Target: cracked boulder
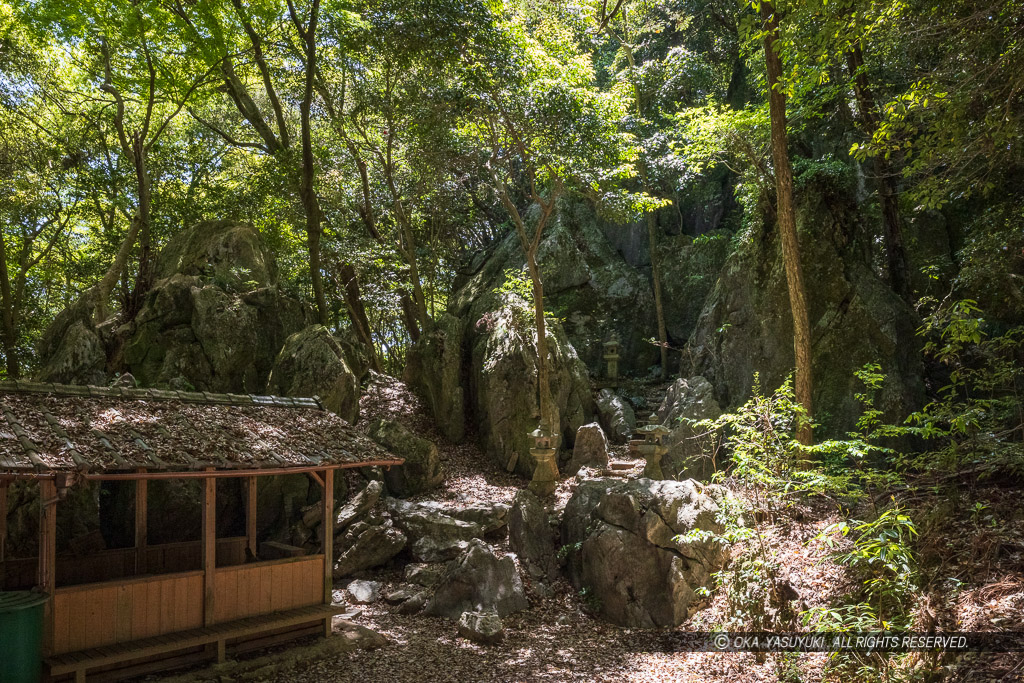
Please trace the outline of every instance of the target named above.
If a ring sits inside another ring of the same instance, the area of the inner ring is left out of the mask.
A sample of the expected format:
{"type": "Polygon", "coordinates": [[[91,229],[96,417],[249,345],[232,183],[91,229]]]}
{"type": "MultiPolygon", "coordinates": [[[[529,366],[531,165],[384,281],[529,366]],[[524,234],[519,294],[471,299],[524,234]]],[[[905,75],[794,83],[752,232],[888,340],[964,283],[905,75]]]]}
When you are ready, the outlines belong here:
{"type": "Polygon", "coordinates": [[[661,423],[673,431],[664,438],[669,450],[662,459],[662,470],[667,477],[678,480],[690,478],[709,480],[714,471],[714,462],[703,450],[698,440],[694,439],[697,433],[691,425],[691,421],[712,420],[720,416],[722,411],[714,396],[714,389],[704,377],[698,376],[686,379],[680,378],[671,385],[657,413],[661,423]]]}
{"type": "Polygon", "coordinates": [[[717,520],[718,502],[724,494],[720,488],[689,480],[680,482],[643,479],[624,481],[596,479],[582,482],[566,506],[562,522],[562,542],[568,549],[568,573],[573,585],[590,596],[596,609],[603,617],[620,626],[649,628],[678,626],[694,612],[698,602],[697,589],[711,585],[711,574],[721,569],[727,561],[727,551],[714,539],[685,540],[679,537],[697,529],[720,534],[723,529],[717,520]]]}
{"type": "Polygon", "coordinates": [[[636,429],[636,418],[632,407],[628,401],[615,393],[610,389],[602,389],[598,395],[596,402],[600,425],[611,442],[622,445],[628,443],[636,429]]]}
{"type": "Polygon", "coordinates": [[[357,521],[349,526],[344,533],[335,538],[337,557],[333,570],[334,579],[344,578],[356,572],[385,564],[401,551],[407,545],[407,536],[394,526],[391,520],[375,515],[370,515],[364,520],[357,521]]]}
{"type": "Polygon", "coordinates": [[[501,617],[529,608],[529,604],[513,557],[507,555],[499,558],[491,546],[479,539],[473,539],[463,554],[450,564],[436,586],[424,609],[426,614],[458,620],[464,612],[475,612],[492,611],[501,617]]]}
{"type": "Polygon", "coordinates": [[[453,559],[469,547],[469,541],[484,536],[484,527],[479,524],[462,520],[450,515],[433,505],[412,503],[389,497],[386,507],[397,525],[409,538],[411,555],[419,562],[438,562],[453,559]]]}

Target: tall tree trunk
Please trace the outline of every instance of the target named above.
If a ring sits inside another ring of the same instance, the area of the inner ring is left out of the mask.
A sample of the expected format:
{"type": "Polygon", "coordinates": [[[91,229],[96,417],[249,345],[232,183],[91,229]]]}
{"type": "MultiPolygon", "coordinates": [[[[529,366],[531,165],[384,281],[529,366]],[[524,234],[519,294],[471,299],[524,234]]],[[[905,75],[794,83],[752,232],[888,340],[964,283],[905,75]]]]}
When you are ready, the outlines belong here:
{"type": "Polygon", "coordinates": [[[803,280],[794,204],[792,170],[789,159],[785,96],[781,89],[782,63],[774,44],[779,39],[778,20],[773,3],[761,2],[761,14],[765,31],[764,39],[771,132],[771,140],[777,199],[777,217],[794,329],[794,346],[796,366],[795,397],[807,412],[808,420],[798,426],[797,439],[806,446],[812,443],[813,436],[809,420],[812,413],[812,361],[810,328],[805,287],[803,280]]]}
{"type": "Polygon", "coordinates": [[[647,226],[652,272],[655,305],[659,340],[661,371],[661,379],[667,379],[669,375],[668,362],[668,348],[667,329],[662,297],[660,258],[657,253],[655,214],[651,211],[647,216],[647,226]]]}
{"type": "MultiPolygon", "coordinates": [[[[883,232],[887,261],[887,268],[891,287],[900,297],[909,302],[912,297],[907,259],[903,241],[899,205],[898,191],[895,180],[895,172],[889,159],[883,154],[875,154],[874,167],[878,182],[879,196],[883,219],[883,232]]],[[[857,42],[847,53],[847,65],[854,82],[855,97],[865,135],[870,139],[878,129],[877,107],[864,70],[863,51],[857,42]]]]}
{"type": "Polygon", "coordinates": [[[16,314],[7,261],[6,246],[2,231],[0,231],[0,302],[3,308],[0,317],[0,325],[2,325],[2,337],[7,377],[13,379],[20,379],[20,364],[17,351],[18,330],[15,321],[16,314]]]}
{"type": "Polygon", "coordinates": [[[413,343],[418,341],[421,335],[421,330],[418,323],[419,313],[419,308],[408,291],[404,289],[400,291],[400,304],[402,311],[403,324],[413,343]]]}
{"type": "Polygon", "coordinates": [[[133,317],[140,310],[143,298],[152,284],[153,271],[151,218],[152,186],[147,164],[147,153],[142,140],[137,137],[133,140],[132,155],[136,176],[138,201],[135,220],[139,223],[138,238],[140,249],[139,269],[137,273],[133,290],[129,297],[126,313],[129,319],[133,317]]]}
{"type": "Polygon", "coordinates": [[[372,335],[354,266],[350,263],[342,263],[340,269],[340,273],[346,305],[353,328],[360,342],[366,346],[371,358],[371,368],[379,372],[381,368],[373,341],[372,335]]]}
{"type": "Polygon", "coordinates": [[[547,358],[546,321],[544,316],[543,284],[536,258],[536,248],[532,248],[527,251],[527,258],[528,270],[532,281],[534,300],[534,314],[537,337],[537,364],[539,411],[541,420],[553,433],[557,433],[559,426],[557,418],[552,413],[552,401],[550,392],[549,373],[547,358]]]}
{"type": "Polygon", "coordinates": [[[91,290],[94,297],[94,323],[99,324],[105,321],[108,315],[107,304],[111,294],[127,264],[130,254],[138,235],[140,228],[140,221],[133,218],[128,233],[124,239],[114,260],[102,278],[91,290]]]}
{"type": "Polygon", "coordinates": [[[300,194],[306,219],[307,246],[311,279],[319,323],[325,326],[330,325],[324,290],[322,274],[320,241],[322,233],[320,209],[314,186],[315,164],[311,139],[311,110],[316,69],[316,33],[319,15],[320,0],[313,0],[310,11],[310,18],[306,28],[302,29],[293,5],[289,5],[292,13],[292,17],[302,36],[305,46],[305,87],[303,99],[300,106],[302,157],[302,169],[300,194]]]}

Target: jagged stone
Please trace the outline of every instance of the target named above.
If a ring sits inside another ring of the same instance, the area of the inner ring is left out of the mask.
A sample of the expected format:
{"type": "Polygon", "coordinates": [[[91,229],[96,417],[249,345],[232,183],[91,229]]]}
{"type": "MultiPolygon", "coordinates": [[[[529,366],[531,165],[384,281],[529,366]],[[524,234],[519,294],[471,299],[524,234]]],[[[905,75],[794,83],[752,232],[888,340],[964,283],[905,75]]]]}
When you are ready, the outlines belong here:
{"type": "Polygon", "coordinates": [[[449,313],[444,313],[408,352],[403,379],[423,398],[435,419],[442,433],[451,442],[460,443],[464,440],[466,431],[466,408],[462,377],[464,321],[449,313]]]}
{"type": "Polygon", "coordinates": [[[504,637],[504,627],[500,617],[495,611],[466,611],[461,614],[458,621],[458,635],[478,643],[488,645],[500,643],[504,637]]]}
{"type": "Polygon", "coordinates": [[[387,507],[397,526],[407,532],[411,545],[410,550],[415,560],[426,562],[433,562],[449,560],[457,556],[467,547],[467,543],[470,539],[482,537],[484,533],[483,527],[478,524],[462,521],[440,511],[435,507],[407,502],[392,498],[387,498],[387,507]]]}
{"type": "Polygon", "coordinates": [[[672,430],[665,438],[665,444],[668,449],[661,462],[662,469],[666,477],[679,480],[693,478],[705,481],[710,479],[714,469],[710,456],[702,451],[701,444],[694,439],[696,433],[689,422],[718,418],[722,412],[714,396],[714,389],[705,378],[699,376],[686,379],[678,379],[669,388],[657,414],[662,423],[672,430]]]}
{"type": "Polygon", "coordinates": [[[342,507],[338,510],[335,516],[335,534],[342,532],[346,527],[368,512],[378,501],[383,490],[382,482],[370,480],[362,490],[357,493],[342,507]]]}
{"type": "Polygon", "coordinates": [[[358,379],[347,364],[343,350],[327,329],[320,325],[312,325],[288,337],[276,358],[267,383],[266,391],[270,394],[297,397],[319,397],[323,406],[351,423],[355,423],[358,418],[359,404],[359,390],[358,379]]]}
{"type": "Polygon", "coordinates": [[[403,425],[394,421],[381,419],[371,424],[368,430],[369,437],[405,461],[403,465],[390,467],[384,474],[384,480],[390,494],[400,497],[409,497],[426,491],[439,485],[444,479],[437,446],[429,440],[419,437],[403,425]]]}
{"type": "Polygon", "coordinates": [[[434,563],[412,563],[406,566],[404,577],[406,581],[412,583],[425,587],[430,587],[436,585],[442,576],[446,568],[444,564],[434,563]]]}
{"type": "Polygon", "coordinates": [[[624,444],[629,441],[636,429],[636,419],[632,406],[623,398],[619,396],[609,389],[603,389],[599,392],[596,402],[600,423],[607,435],[608,439],[617,444],[624,444]]]}
{"type": "Polygon", "coordinates": [[[562,542],[569,548],[568,569],[570,579],[577,588],[588,591],[601,615],[620,626],[654,627],[677,626],[687,619],[697,598],[696,589],[710,584],[712,573],[722,568],[727,560],[726,550],[714,539],[687,541],[676,539],[695,529],[719,533],[723,529],[717,520],[718,504],[715,497],[724,495],[718,487],[703,486],[692,480],[680,482],[643,479],[624,482],[600,479],[582,481],[567,505],[562,519],[562,542]]]}
{"type": "Polygon", "coordinates": [[[380,597],[381,585],[378,581],[356,580],[348,584],[346,588],[352,600],[358,604],[370,604],[377,601],[380,597]]]}
{"type": "Polygon", "coordinates": [[[604,432],[598,423],[594,422],[580,427],[577,432],[573,449],[571,460],[567,468],[567,475],[575,474],[582,466],[589,466],[599,468],[607,467],[608,461],[608,442],[604,432]]]}
{"type": "Polygon", "coordinates": [[[557,565],[555,543],[555,535],[549,523],[549,516],[540,500],[531,491],[523,489],[517,492],[509,515],[509,545],[532,576],[537,579],[552,580],[557,577],[557,565]]]}
{"type": "MultiPolygon", "coordinates": [[[[407,538],[401,531],[391,526],[383,525],[367,526],[357,534],[351,534],[350,542],[344,546],[334,565],[333,573],[334,579],[340,579],[362,570],[382,565],[390,560],[406,546],[407,538]]],[[[352,529],[345,536],[350,536],[352,529]]]]}
{"type": "Polygon", "coordinates": [[[491,534],[505,527],[507,523],[510,506],[503,503],[475,503],[467,505],[445,505],[430,501],[424,501],[419,505],[433,509],[459,520],[480,525],[484,534],[491,534]]]}
{"type": "Polygon", "coordinates": [[[467,550],[449,566],[424,607],[428,615],[441,616],[456,620],[466,611],[494,610],[501,617],[526,609],[529,605],[513,558],[509,556],[498,558],[491,547],[479,539],[470,540],[467,550]]]}

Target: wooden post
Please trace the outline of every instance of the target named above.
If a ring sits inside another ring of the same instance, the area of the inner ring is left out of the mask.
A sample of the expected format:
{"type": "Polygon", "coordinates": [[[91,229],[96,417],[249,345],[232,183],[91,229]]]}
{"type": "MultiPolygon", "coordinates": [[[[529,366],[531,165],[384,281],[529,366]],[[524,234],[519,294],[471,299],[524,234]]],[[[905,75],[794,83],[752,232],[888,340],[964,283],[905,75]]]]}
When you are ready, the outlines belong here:
{"type": "MultiPolygon", "coordinates": [[[[324,604],[329,605],[333,603],[333,547],[334,525],[333,513],[334,505],[334,470],[328,468],[324,473],[324,483],[322,499],[323,503],[323,518],[321,523],[322,547],[324,558],[324,604]]],[[[325,636],[331,636],[333,622],[333,617],[326,617],[325,622],[325,636]]]]}
{"type": "MultiPolygon", "coordinates": [[[[148,542],[148,480],[139,478],[136,482],[135,491],[135,523],[136,575],[141,575],[148,572],[146,558],[148,542]]],[[[142,468],[139,472],[146,472],[142,468]]]]}
{"type": "Polygon", "coordinates": [[[0,591],[4,590],[6,577],[6,558],[5,549],[7,530],[7,504],[8,484],[7,480],[0,480],[0,591]]]}
{"type": "Polygon", "coordinates": [[[56,485],[52,479],[42,479],[40,483],[40,531],[37,584],[42,591],[50,595],[44,609],[43,651],[47,655],[52,651],[53,641],[53,595],[56,585],[56,568],[55,564],[56,548],[56,515],[57,493],[56,485]]]}
{"type": "Polygon", "coordinates": [[[247,548],[249,552],[251,559],[255,560],[257,557],[257,504],[258,500],[257,489],[257,476],[246,477],[247,492],[246,503],[247,522],[246,526],[247,548]]]}
{"type": "Polygon", "coordinates": [[[208,477],[203,480],[202,511],[202,537],[204,580],[204,626],[211,626],[214,621],[214,603],[215,597],[214,584],[216,564],[216,478],[208,477]]]}

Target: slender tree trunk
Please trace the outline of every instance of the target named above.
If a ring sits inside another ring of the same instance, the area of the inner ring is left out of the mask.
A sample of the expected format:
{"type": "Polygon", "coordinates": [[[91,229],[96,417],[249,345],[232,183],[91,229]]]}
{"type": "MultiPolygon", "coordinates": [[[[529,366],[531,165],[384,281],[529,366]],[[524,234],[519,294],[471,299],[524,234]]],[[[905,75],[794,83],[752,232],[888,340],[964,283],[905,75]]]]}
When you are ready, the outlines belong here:
{"type": "Polygon", "coordinates": [[[133,142],[133,163],[135,167],[138,199],[137,211],[135,219],[139,224],[138,235],[140,250],[139,268],[136,276],[134,288],[129,297],[126,313],[130,320],[141,307],[142,300],[152,284],[153,269],[152,252],[151,210],[152,198],[152,184],[147,165],[147,154],[142,140],[136,138],[133,142]]]}
{"type": "Polygon", "coordinates": [[[527,251],[527,264],[533,287],[534,303],[534,314],[537,337],[537,362],[538,384],[539,410],[542,423],[546,423],[548,429],[554,432],[558,431],[559,425],[552,413],[552,401],[550,391],[547,357],[546,323],[544,315],[543,284],[536,258],[536,248],[532,248],[527,251]]]}
{"type": "MultiPolygon", "coordinates": [[[[305,29],[301,31],[305,46],[305,87],[303,99],[300,106],[302,157],[302,169],[300,194],[306,218],[307,247],[310,266],[311,279],[319,323],[325,326],[330,325],[323,284],[320,246],[322,233],[320,209],[314,188],[315,161],[312,149],[311,132],[311,110],[317,61],[316,46],[316,34],[319,15],[320,0],[313,0],[310,11],[310,20],[305,29]]],[[[293,19],[298,27],[297,15],[293,12],[293,19]]]]}
{"type": "Polygon", "coordinates": [[[777,194],[777,216],[794,329],[794,346],[796,366],[795,397],[807,412],[808,421],[798,427],[797,437],[802,444],[812,444],[813,436],[809,420],[812,408],[812,362],[810,328],[795,217],[792,170],[789,157],[785,97],[781,90],[782,62],[773,45],[779,38],[777,14],[772,3],[762,2],[761,11],[765,32],[764,40],[771,130],[771,142],[777,194]]]}
{"type": "Polygon", "coordinates": [[[133,218],[128,233],[124,239],[114,260],[102,278],[92,289],[95,299],[93,303],[94,309],[94,323],[99,324],[105,321],[108,315],[107,304],[111,294],[127,264],[130,254],[138,235],[140,228],[140,221],[133,218]]]}
{"type": "Polygon", "coordinates": [[[20,364],[17,351],[17,345],[18,331],[15,322],[15,303],[11,287],[6,254],[6,244],[1,230],[0,232],[0,301],[3,307],[0,317],[0,324],[2,324],[2,337],[7,377],[13,379],[20,379],[20,364]]]}
{"type": "Polygon", "coordinates": [[[654,294],[659,341],[661,370],[661,376],[663,380],[669,377],[668,360],[668,347],[667,330],[662,297],[660,257],[657,253],[657,241],[655,219],[655,214],[651,211],[647,216],[647,227],[651,261],[654,294]]]}
{"type": "Polygon", "coordinates": [[[340,275],[342,282],[345,301],[354,330],[360,342],[366,346],[371,357],[371,367],[376,371],[380,371],[380,364],[373,341],[372,335],[354,266],[350,263],[342,263],[340,270],[340,275]]]}
{"type": "MultiPolygon", "coordinates": [[[[894,168],[885,155],[877,154],[874,158],[874,167],[877,178],[883,219],[883,236],[885,244],[888,273],[891,287],[900,297],[909,302],[912,298],[906,252],[904,247],[894,168]]],[[[877,109],[874,97],[863,69],[864,63],[861,46],[858,42],[847,54],[847,64],[854,81],[854,92],[865,135],[870,139],[878,129],[877,109]]]]}
{"type": "Polygon", "coordinates": [[[400,303],[402,311],[403,324],[413,343],[417,342],[421,335],[421,330],[418,323],[419,309],[412,296],[408,291],[403,289],[400,293],[400,303]]]}

